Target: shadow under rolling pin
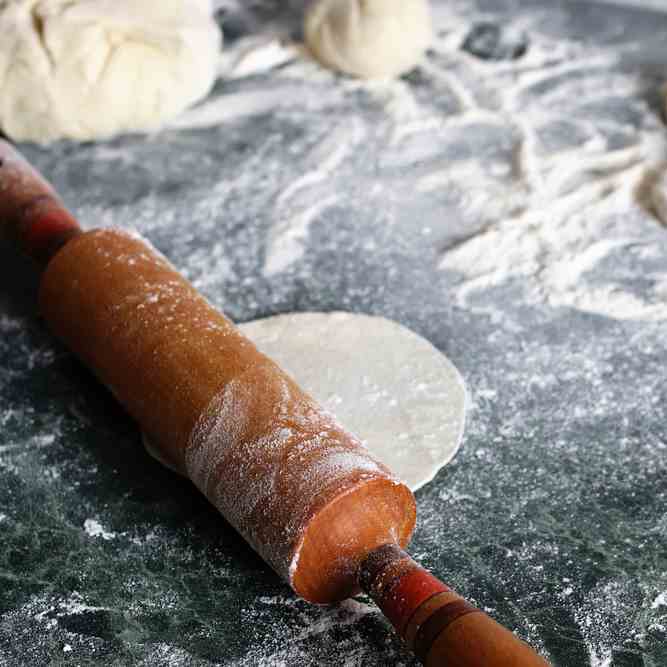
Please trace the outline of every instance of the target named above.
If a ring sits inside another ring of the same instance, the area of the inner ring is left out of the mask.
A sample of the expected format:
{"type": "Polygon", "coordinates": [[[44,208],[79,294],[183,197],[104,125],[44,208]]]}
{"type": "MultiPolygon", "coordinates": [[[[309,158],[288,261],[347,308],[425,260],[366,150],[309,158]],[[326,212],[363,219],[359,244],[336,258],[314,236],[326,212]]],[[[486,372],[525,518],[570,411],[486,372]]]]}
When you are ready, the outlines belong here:
{"type": "Polygon", "coordinates": [[[39,307],[53,331],[85,362],[139,423],[165,462],[190,478],[273,569],[303,598],[314,603],[333,603],[365,590],[424,664],[469,667],[543,667],[548,664],[525,643],[470,604],[417,564],[404,550],[416,525],[416,508],[413,493],[329,415],[215,309],[160,254],[140,237],[115,229],[83,231],[52,188],[9,144],[0,140],[0,232],[6,232],[42,267],[39,307]]]}

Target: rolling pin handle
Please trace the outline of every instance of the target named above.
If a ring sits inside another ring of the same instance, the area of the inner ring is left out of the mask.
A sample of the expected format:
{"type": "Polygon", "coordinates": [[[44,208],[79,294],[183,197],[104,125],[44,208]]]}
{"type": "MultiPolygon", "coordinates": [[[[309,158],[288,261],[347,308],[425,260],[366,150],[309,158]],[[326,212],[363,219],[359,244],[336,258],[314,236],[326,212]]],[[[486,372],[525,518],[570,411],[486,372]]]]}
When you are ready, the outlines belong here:
{"type": "Polygon", "coordinates": [[[0,139],[0,231],[5,233],[18,244],[22,251],[43,267],[69,240],[82,232],[77,221],[66,208],[49,183],[6,141],[0,139]]]}
{"type": "Polygon", "coordinates": [[[469,603],[419,565],[406,553],[396,545],[384,545],[367,556],[361,566],[360,579],[361,587],[377,604],[420,661],[428,667],[548,667],[548,663],[515,635],[469,603]]]}

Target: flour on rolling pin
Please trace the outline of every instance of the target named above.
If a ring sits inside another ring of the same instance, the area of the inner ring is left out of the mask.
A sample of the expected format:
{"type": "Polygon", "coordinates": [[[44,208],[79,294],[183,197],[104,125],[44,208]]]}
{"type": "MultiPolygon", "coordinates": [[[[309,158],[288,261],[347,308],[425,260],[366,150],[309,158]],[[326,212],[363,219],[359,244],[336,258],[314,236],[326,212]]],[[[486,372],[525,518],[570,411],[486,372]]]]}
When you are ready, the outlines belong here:
{"type": "MultiPolygon", "coordinates": [[[[320,404],[335,414],[345,427],[358,435],[371,453],[415,490],[427,483],[454,457],[461,444],[465,418],[466,394],[462,378],[451,362],[427,341],[401,325],[380,317],[337,312],[333,313],[301,313],[276,316],[240,325],[240,330],[257,345],[260,350],[276,361],[320,404]]],[[[166,466],[174,469],[159,453],[144,435],[144,443],[148,452],[166,466]]]]}

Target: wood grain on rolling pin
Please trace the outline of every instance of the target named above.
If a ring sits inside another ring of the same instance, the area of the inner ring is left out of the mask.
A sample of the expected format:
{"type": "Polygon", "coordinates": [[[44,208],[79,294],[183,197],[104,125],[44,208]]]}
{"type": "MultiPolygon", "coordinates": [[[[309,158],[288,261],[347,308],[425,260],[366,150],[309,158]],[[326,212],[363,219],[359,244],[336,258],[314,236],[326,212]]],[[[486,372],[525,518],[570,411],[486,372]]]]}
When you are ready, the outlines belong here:
{"type": "Polygon", "coordinates": [[[357,578],[360,561],[376,547],[386,543],[406,545],[414,527],[416,510],[412,493],[283,372],[265,356],[142,239],[117,230],[91,231],[71,240],[50,262],[41,281],[40,308],[53,329],[97,374],[144,429],[163,458],[194,481],[200,489],[272,567],[308,601],[327,602],[344,599],[358,590],[357,578]]]}

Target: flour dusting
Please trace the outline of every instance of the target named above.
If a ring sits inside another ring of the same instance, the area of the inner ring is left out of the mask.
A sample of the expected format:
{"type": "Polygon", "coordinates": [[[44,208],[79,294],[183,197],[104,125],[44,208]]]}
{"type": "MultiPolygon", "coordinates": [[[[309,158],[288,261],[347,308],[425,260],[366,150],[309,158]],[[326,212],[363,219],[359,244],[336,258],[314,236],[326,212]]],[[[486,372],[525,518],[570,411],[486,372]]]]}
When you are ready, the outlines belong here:
{"type": "Polygon", "coordinates": [[[105,530],[100,522],[94,519],[85,519],[84,525],[84,529],[87,534],[92,537],[100,537],[105,540],[110,540],[117,536],[115,533],[105,530]]]}

